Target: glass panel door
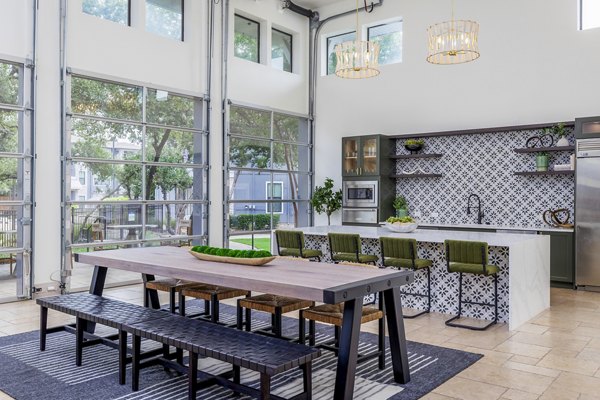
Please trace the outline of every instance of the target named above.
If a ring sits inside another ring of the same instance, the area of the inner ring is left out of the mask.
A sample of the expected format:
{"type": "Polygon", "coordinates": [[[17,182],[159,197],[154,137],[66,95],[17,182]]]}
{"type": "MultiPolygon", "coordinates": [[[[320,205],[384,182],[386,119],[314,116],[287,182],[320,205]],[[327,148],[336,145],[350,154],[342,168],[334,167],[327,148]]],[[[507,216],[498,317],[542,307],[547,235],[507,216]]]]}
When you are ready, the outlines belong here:
{"type": "Polygon", "coordinates": [[[374,175],[378,174],[378,153],[377,138],[368,138],[362,140],[362,157],[363,159],[361,175],[374,175]]]}
{"type": "Polygon", "coordinates": [[[343,144],[343,175],[347,176],[352,175],[359,175],[359,139],[344,139],[343,144]]]}

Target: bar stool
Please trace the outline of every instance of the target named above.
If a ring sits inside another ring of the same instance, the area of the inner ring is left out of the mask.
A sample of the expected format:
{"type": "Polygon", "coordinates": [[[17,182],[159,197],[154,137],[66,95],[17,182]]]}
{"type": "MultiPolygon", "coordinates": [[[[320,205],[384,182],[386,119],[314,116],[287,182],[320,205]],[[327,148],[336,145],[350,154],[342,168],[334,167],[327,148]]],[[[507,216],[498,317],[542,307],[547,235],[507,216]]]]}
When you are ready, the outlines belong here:
{"type": "Polygon", "coordinates": [[[179,309],[180,315],[185,316],[185,297],[191,297],[204,300],[205,304],[205,310],[210,309],[210,318],[211,322],[219,323],[219,302],[223,300],[244,296],[249,297],[251,292],[245,290],[225,287],[201,283],[196,283],[195,285],[184,288],[179,292],[179,309]]]}
{"type": "MultiPolygon", "coordinates": [[[[315,346],[316,338],[316,322],[320,322],[334,326],[334,339],[320,344],[317,347],[332,351],[337,355],[339,351],[339,340],[343,323],[344,303],[337,304],[324,304],[308,308],[300,311],[299,320],[299,343],[306,344],[305,320],[308,319],[309,323],[309,332],[308,337],[310,346],[315,346]]],[[[385,315],[383,299],[380,292],[378,296],[379,302],[378,307],[366,306],[362,307],[361,325],[372,321],[379,320],[378,327],[378,349],[372,352],[365,354],[358,354],[357,363],[363,362],[377,357],[379,370],[385,369],[385,315]]],[[[377,267],[360,263],[340,262],[339,265],[351,265],[369,268],[377,268],[377,267]]]]}
{"type": "Polygon", "coordinates": [[[499,266],[488,265],[488,244],[484,242],[447,240],[444,242],[446,254],[447,270],[451,273],[459,273],[459,299],[458,314],[445,322],[447,326],[457,327],[480,331],[484,330],[497,323],[498,315],[498,280],[499,266]],[[494,304],[471,301],[462,301],[462,285],[464,273],[476,275],[493,276],[494,286],[494,304]],[[490,307],[494,307],[494,320],[488,324],[482,327],[461,324],[453,322],[461,317],[462,309],[462,303],[490,307]]]}
{"type": "Polygon", "coordinates": [[[147,281],[144,286],[145,296],[144,295],[145,302],[144,306],[148,307],[148,290],[154,290],[161,291],[169,293],[169,310],[171,313],[175,313],[178,307],[176,304],[176,296],[179,292],[185,288],[197,285],[197,283],[175,279],[158,279],[160,280],[147,281]]]}
{"type": "Polygon", "coordinates": [[[282,256],[297,257],[301,258],[321,260],[322,254],[321,250],[305,249],[304,233],[300,231],[276,230],[275,232],[278,254],[282,256]]]}
{"type": "Polygon", "coordinates": [[[336,263],[344,261],[365,264],[371,264],[376,265],[378,259],[378,255],[364,254],[361,253],[361,240],[359,235],[357,234],[328,233],[328,237],[331,259],[336,263]]]}
{"type": "Polygon", "coordinates": [[[418,297],[427,298],[427,310],[410,315],[404,314],[404,318],[411,319],[430,312],[431,306],[431,268],[433,261],[426,259],[417,258],[417,241],[413,239],[395,238],[387,237],[380,237],[380,246],[383,265],[387,267],[402,268],[411,269],[416,272],[425,269],[427,272],[427,293],[403,292],[401,294],[418,297]]]}
{"type": "MultiPolygon", "coordinates": [[[[315,302],[289,297],[280,296],[269,294],[264,294],[237,300],[237,328],[241,330],[245,326],[245,331],[251,331],[252,322],[251,317],[252,310],[264,312],[271,314],[271,326],[263,329],[256,330],[257,333],[266,333],[270,331],[275,337],[282,338],[282,315],[291,312],[314,306],[315,302]]],[[[277,257],[281,260],[289,257],[277,257]]],[[[296,257],[293,261],[300,261],[296,257]]],[[[301,261],[308,261],[306,258],[301,261]]]]}

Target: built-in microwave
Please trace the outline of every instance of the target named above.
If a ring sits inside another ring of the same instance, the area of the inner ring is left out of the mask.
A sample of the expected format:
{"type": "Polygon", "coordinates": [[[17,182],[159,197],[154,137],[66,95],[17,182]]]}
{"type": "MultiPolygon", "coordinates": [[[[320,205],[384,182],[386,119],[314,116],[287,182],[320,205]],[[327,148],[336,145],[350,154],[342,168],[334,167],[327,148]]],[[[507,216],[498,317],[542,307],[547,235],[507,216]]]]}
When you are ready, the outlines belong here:
{"type": "Polygon", "coordinates": [[[378,207],[378,181],[353,181],[349,180],[343,182],[343,207],[378,207]]]}

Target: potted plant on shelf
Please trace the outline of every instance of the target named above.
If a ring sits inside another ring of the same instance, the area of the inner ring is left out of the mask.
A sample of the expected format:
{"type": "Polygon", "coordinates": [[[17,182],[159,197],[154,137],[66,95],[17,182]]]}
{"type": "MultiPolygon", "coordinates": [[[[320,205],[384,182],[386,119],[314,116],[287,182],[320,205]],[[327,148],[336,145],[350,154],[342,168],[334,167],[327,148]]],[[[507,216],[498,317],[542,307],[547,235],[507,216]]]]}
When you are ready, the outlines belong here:
{"type": "Polygon", "coordinates": [[[328,225],[330,225],[330,218],[333,213],[342,208],[342,190],[340,189],[336,191],[333,190],[334,184],[332,178],[326,178],[323,186],[317,186],[310,201],[310,203],[318,214],[326,213],[328,220],[328,225]]]}
{"type": "Polygon", "coordinates": [[[556,145],[560,147],[569,146],[569,142],[566,136],[567,136],[567,132],[565,127],[563,123],[559,123],[552,128],[553,133],[557,136],[559,140],[557,141],[556,145]]]}
{"type": "Polygon", "coordinates": [[[541,172],[548,171],[549,160],[549,156],[547,152],[539,152],[536,157],[536,167],[538,172],[541,172]]]}
{"type": "Polygon", "coordinates": [[[408,215],[408,206],[406,198],[401,195],[396,197],[393,203],[393,207],[395,208],[396,212],[396,216],[400,218],[407,217],[408,215]]]}
{"type": "Polygon", "coordinates": [[[404,146],[407,150],[411,152],[411,154],[414,154],[418,152],[423,148],[424,144],[424,140],[420,139],[409,139],[405,141],[404,146]]]}

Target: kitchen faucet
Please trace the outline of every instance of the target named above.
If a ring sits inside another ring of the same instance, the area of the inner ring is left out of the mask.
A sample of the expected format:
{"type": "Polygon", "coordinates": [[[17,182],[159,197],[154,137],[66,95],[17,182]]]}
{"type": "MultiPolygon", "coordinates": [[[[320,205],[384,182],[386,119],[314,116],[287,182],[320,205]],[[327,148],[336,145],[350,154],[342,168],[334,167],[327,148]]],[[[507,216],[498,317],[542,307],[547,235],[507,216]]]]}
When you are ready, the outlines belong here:
{"type": "Polygon", "coordinates": [[[480,197],[476,194],[470,194],[468,198],[467,213],[467,215],[470,215],[471,208],[471,199],[474,197],[477,201],[477,212],[478,224],[482,224],[482,219],[484,215],[481,208],[481,201],[480,197]]]}

